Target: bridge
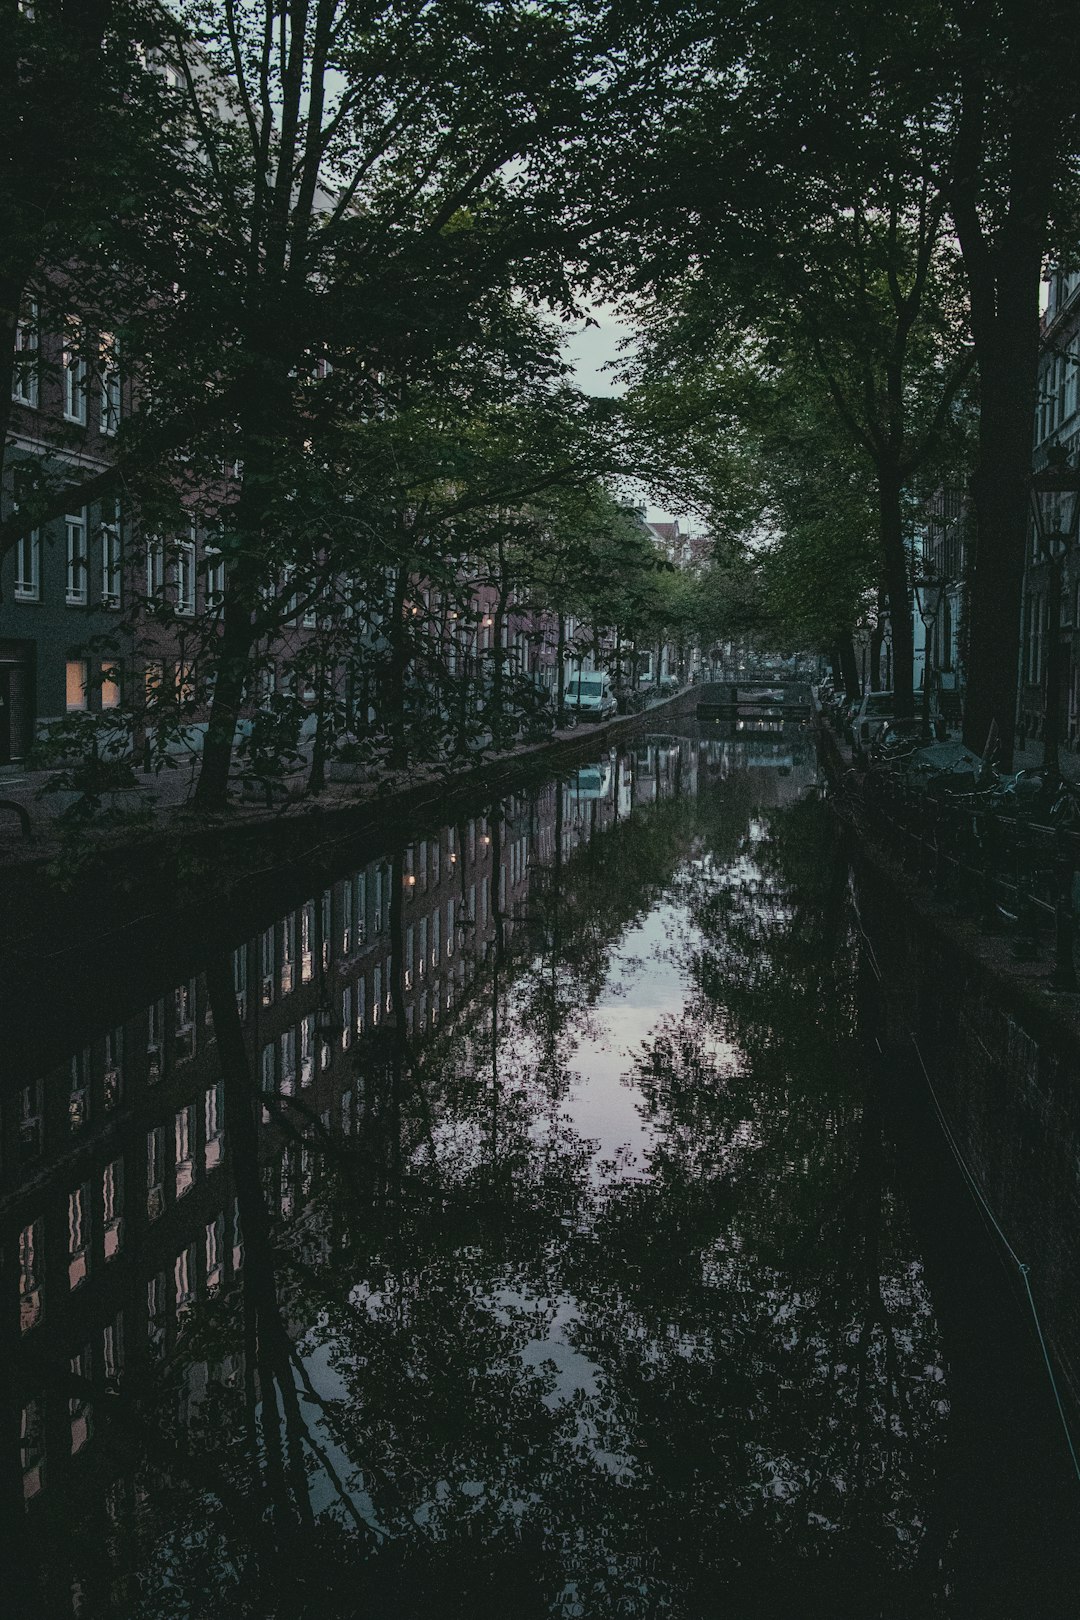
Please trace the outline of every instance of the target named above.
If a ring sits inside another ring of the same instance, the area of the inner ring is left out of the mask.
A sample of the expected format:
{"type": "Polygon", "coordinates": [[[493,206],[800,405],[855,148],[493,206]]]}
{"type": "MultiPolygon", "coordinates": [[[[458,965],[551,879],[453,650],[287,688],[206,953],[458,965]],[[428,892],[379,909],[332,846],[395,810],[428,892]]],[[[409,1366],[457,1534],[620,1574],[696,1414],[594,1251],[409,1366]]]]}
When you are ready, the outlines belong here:
{"type": "Polygon", "coordinates": [[[801,681],[741,676],[735,679],[707,682],[698,689],[697,710],[699,715],[730,717],[741,714],[772,715],[784,719],[797,719],[811,714],[812,708],[809,682],[801,681]]]}

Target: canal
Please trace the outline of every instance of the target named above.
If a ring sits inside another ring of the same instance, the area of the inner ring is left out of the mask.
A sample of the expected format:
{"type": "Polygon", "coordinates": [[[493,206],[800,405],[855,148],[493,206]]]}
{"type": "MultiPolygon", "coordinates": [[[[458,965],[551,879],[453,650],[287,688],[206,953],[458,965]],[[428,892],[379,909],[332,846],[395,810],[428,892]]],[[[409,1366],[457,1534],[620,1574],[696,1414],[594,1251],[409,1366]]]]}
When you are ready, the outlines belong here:
{"type": "Polygon", "coordinates": [[[916,1071],[879,1055],[875,984],[843,833],[826,802],[809,729],[764,722],[684,724],[598,752],[562,777],[472,804],[355,859],[344,846],[334,877],[278,906],[279,875],[243,899],[258,928],[214,946],[184,977],[103,941],[112,978],[153,989],[82,1024],[61,1055],[39,1005],[40,1061],[21,1032],[3,1096],[4,1390],[1,1467],[6,1517],[19,1539],[5,1577],[11,1614],[231,1620],[232,1616],[525,1617],[1051,1617],[1078,1612],[1080,1500],[1028,1316],[942,1141],[916,1071]]]}

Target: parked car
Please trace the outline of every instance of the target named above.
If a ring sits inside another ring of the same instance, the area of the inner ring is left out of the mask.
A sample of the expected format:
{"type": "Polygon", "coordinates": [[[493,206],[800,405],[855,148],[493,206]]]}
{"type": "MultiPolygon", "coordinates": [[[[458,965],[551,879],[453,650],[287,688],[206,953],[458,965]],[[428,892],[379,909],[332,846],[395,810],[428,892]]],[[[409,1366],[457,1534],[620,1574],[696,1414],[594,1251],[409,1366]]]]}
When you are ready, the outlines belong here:
{"type": "Polygon", "coordinates": [[[584,672],[569,681],[566,690],[566,707],[580,718],[598,721],[609,718],[617,712],[617,706],[609,675],[605,672],[584,672]]]}
{"type": "MultiPolygon", "coordinates": [[[[867,692],[851,714],[847,736],[858,752],[865,752],[872,738],[883,725],[896,718],[896,695],[891,691],[867,692]]],[[[914,708],[917,715],[921,701],[921,693],[917,691],[914,695],[914,708]]]]}

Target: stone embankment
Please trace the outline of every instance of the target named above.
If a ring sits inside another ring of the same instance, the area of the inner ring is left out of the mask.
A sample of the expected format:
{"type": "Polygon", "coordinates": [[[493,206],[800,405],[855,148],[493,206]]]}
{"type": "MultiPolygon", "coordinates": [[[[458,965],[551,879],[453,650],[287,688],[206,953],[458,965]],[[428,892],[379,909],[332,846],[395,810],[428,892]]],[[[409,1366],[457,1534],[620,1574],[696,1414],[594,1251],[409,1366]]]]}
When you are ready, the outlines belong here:
{"type": "Polygon", "coordinates": [[[820,726],[821,745],[834,803],[848,829],[860,920],[877,985],[878,1039],[886,1056],[913,1087],[929,1086],[962,1158],[1003,1235],[1003,1257],[1010,1266],[1020,1261],[1031,1270],[1017,1279],[1020,1298],[1029,1284],[1063,1387],[1071,1398],[1074,1430],[1080,1413],[1080,1108],[1080,996],[1051,989],[1054,950],[1044,932],[1035,960],[1018,959],[1016,948],[985,914],[981,921],[902,867],[864,812],[849,760],[828,727],[820,726]]]}

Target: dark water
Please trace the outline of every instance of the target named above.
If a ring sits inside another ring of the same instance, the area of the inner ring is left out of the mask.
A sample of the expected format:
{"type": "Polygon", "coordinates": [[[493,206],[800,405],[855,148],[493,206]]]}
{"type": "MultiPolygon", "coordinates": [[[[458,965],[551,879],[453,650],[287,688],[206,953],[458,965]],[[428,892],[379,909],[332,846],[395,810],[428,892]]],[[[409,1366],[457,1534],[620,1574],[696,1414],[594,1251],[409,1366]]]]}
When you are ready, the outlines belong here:
{"type": "Polygon", "coordinates": [[[20,1549],[4,1579],[11,1614],[145,1617],[320,1616],[415,1617],[1014,1616],[1074,1615],[1080,1506],[1030,1332],[995,1250],[958,1185],[912,1074],[878,1056],[875,1003],[840,833],[820,795],[808,732],[742,735],[684,727],[418,834],[316,892],[110,1029],[90,1027],[63,1064],[5,1076],[3,1494],[20,1549]]]}

